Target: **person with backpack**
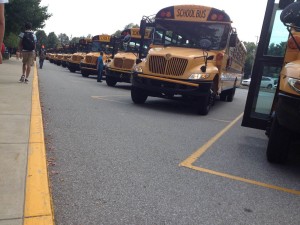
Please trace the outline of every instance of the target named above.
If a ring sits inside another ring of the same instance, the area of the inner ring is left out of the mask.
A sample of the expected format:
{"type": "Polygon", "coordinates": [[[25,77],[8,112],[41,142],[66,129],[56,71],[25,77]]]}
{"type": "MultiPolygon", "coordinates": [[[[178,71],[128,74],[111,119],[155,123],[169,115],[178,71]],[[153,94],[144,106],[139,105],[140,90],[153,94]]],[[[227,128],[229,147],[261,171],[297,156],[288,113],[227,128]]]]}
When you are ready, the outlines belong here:
{"type": "Polygon", "coordinates": [[[21,82],[28,83],[28,79],[35,56],[36,45],[37,39],[35,35],[32,30],[32,24],[26,21],[25,26],[25,31],[21,33],[20,34],[19,48],[23,58],[22,61],[23,65],[22,66],[22,75],[19,81],[21,82]]]}

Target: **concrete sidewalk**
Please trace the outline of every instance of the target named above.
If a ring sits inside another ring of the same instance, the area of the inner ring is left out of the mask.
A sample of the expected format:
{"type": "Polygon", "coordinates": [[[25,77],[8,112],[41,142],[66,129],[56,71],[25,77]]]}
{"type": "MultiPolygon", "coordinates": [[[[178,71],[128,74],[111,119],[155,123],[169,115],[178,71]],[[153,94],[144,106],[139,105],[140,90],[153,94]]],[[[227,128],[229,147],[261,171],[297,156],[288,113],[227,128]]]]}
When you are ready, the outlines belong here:
{"type": "Polygon", "coordinates": [[[0,67],[0,225],[45,224],[54,224],[51,196],[49,188],[46,158],[41,109],[39,95],[37,70],[36,65],[32,67],[31,73],[29,77],[29,84],[19,83],[22,69],[22,65],[21,61],[11,57],[9,60],[4,60],[0,67]]]}

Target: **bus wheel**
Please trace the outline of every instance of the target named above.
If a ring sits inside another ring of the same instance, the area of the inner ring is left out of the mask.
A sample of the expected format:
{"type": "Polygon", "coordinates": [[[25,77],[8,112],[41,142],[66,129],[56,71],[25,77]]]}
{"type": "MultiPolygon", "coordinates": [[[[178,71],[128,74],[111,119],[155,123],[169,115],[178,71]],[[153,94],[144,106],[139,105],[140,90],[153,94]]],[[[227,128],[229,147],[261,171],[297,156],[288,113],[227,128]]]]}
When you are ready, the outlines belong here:
{"type": "Polygon", "coordinates": [[[236,89],[235,85],[231,90],[228,91],[227,100],[226,98],[227,102],[232,102],[235,94],[236,89]]]}
{"type": "Polygon", "coordinates": [[[286,161],[288,154],[289,147],[290,143],[290,132],[279,124],[276,114],[275,115],[272,124],[269,136],[269,140],[266,154],[267,156],[267,160],[271,163],[282,163],[286,161]]]}
{"type": "Polygon", "coordinates": [[[112,87],[116,85],[117,81],[113,78],[108,76],[106,76],[106,81],[107,85],[112,87]]]}
{"type": "Polygon", "coordinates": [[[70,69],[69,68],[70,72],[75,73],[75,70],[74,69],[70,69]]]}
{"type": "Polygon", "coordinates": [[[82,72],[82,76],[85,77],[89,77],[89,74],[86,72],[82,72]]]}
{"type": "Polygon", "coordinates": [[[142,90],[138,88],[134,87],[132,87],[131,90],[131,95],[132,101],[136,104],[141,104],[145,103],[146,100],[148,96],[145,91],[142,90]]]}
{"type": "Polygon", "coordinates": [[[210,109],[211,105],[211,101],[212,95],[210,94],[211,95],[207,96],[200,97],[196,104],[197,104],[197,110],[198,114],[203,115],[207,115],[210,109]]]}
{"type": "Polygon", "coordinates": [[[226,93],[222,92],[220,95],[220,100],[222,101],[226,101],[227,95],[226,93]]]}

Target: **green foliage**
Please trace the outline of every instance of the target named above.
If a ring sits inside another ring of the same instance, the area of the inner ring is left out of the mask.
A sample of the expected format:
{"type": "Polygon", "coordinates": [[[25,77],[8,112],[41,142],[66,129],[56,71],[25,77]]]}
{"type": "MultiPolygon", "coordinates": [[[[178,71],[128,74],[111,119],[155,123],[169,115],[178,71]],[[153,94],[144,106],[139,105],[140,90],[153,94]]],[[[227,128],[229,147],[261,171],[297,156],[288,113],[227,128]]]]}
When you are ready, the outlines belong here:
{"type": "Polygon", "coordinates": [[[64,33],[62,33],[58,35],[58,39],[61,45],[63,46],[69,44],[70,40],[69,42],[69,37],[64,33]]]}
{"type": "Polygon", "coordinates": [[[24,30],[24,22],[28,21],[32,23],[33,29],[34,30],[38,29],[39,28],[43,28],[45,25],[45,21],[52,16],[51,14],[47,13],[48,7],[46,6],[40,7],[41,0],[11,0],[8,2],[10,3],[5,5],[6,23],[6,33],[14,33],[16,34],[24,30]]]}
{"type": "Polygon", "coordinates": [[[124,31],[125,29],[134,28],[139,28],[139,25],[137,24],[131,23],[127,25],[124,27],[124,31]]]}
{"type": "Polygon", "coordinates": [[[13,48],[18,48],[19,41],[19,37],[15,34],[11,33],[7,36],[6,40],[5,45],[13,48]]]}
{"type": "Polygon", "coordinates": [[[59,43],[59,39],[58,38],[54,32],[50,32],[47,39],[47,43],[46,44],[47,48],[56,48],[59,43]]]}
{"type": "Polygon", "coordinates": [[[70,44],[75,44],[80,42],[78,41],[84,37],[73,37],[70,42],[70,44]]]}
{"type": "MultiPolygon", "coordinates": [[[[35,34],[37,38],[37,47],[38,51],[40,49],[42,45],[46,45],[47,42],[47,36],[44,30],[38,30],[35,34]]],[[[48,46],[44,46],[46,47],[48,46]]]]}
{"type": "MultiPolygon", "coordinates": [[[[6,23],[4,43],[8,43],[15,43],[15,40],[10,40],[11,37],[14,37],[24,30],[24,24],[26,21],[31,22],[34,30],[45,27],[45,21],[53,15],[47,13],[48,7],[46,6],[40,7],[41,0],[9,0],[9,4],[5,4],[5,17],[6,23]]],[[[16,46],[13,44],[13,46],[7,45],[11,47],[16,46]]]]}
{"type": "Polygon", "coordinates": [[[253,42],[243,42],[247,50],[247,54],[245,64],[244,71],[245,77],[243,78],[248,78],[251,74],[255,56],[256,52],[257,45],[253,42]]]}
{"type": "Polygon", "coordinates": [[[284,56],[286,47],[286,43],[288,42],[280,42],[282,43],[278,44],[271,43],[268,49],[268,55],[277,56],[284,56]]]}

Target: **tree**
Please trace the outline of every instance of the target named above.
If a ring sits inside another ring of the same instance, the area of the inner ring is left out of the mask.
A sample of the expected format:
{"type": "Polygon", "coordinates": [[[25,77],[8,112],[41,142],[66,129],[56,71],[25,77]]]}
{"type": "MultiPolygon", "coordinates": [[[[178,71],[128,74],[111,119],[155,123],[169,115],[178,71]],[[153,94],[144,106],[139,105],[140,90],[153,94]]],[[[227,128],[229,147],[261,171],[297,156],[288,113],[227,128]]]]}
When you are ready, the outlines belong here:
{"type": "Polygon", "coordinates": [[[139,28],[139,25],[137,24],[131,23],[129,24],[124,27],[124,31],[126,29],[135,28],[139,28]]]}
{"type": "Polygon", "coordinates": [[[8,5],[6,3],[5,9],[6,27],[4,41],[10,47],[17,47],[18,39],[17,37],[20,32],[24,30],[24,22],[26,21],[31,22],[34,30],[38,28],[43,28],[45,25],[45,21],[53,15],[47,13],[48,7],[41,7],[40,4],[41,0],[10,0],[8,5]]]}
{"type": "Polygon", "coordinates": [[[37,49],[40,49],[42,45],[46,45],[47,41],[47,36],[44,30],[39,30],[34,34],[36,34],[37,40],[37,49]]]}
{"type": "Polygon", "coordinates": [[[34,31],[35,30],[39,28],[43,28],[45,25],[45,21],[52,16],[51,14],[47,13],[48,7],[49,6],[44,6],[42,7],[40,6],[41,0],[10,0],[8,4],[5,6],[6,26],[6,34],[8,35],[11,33],[17,34],[22,30],[24,29],[24,22],[27,21],[32,23],[32,27],[34,31]]]}
{"type": "Polygon", "coordinates": [[[253,65],[256,52],[257,45],[253,42],[243,42],[247,50],[247,54],[245,63],[244,72],[245,75],[244,78],[248,78],[251,74],[253,65]]]}
{"type": "Polygon", "coordinates": [[[20,40],[18,36],[18,35],[11,33],[7,36],[7,38],[5,44],[7,46],[12,47],[10,48],[16,49],[18,48],[19,40],[20,40]]]}
{"type": "Polygon", "coordinates": [[[58,39],[62,47],[63,46],[69,44],[69,37],[64,33],[62,33],[58,35],[58,39]]]}
{"type": "Polygon", "coordinates": [[[79,42],[79,40],[83,38],[84,37],[73,37],[70,42],[70,44],[75,44],[79,42]]]}
{"type": "Polygon", "coordinates": [[[47,48],[56,48],[59,42],[59,40],[54,32],[50,32],[47,39],[47,45],[46,43],[47,48]]]}

